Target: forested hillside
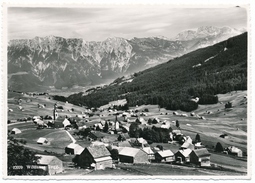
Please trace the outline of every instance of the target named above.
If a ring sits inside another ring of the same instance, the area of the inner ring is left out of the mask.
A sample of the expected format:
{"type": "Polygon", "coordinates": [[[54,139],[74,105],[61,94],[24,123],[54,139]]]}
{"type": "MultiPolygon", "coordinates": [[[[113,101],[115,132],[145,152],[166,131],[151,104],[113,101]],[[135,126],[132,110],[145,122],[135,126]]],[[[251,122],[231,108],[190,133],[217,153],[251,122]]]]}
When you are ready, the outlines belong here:
{"type": "Polygon", "coordinates": [[[129,106],[132,106],[144,104],[157,104],[168,109],[175,110],[191,111],[197,108],[198,104],[208,104],[217,103],[218,101],[216,94],[237,90],[247,90],[247,33],[234,37],[214,45],[194,51],[178,58],[170,60],[166,63],[157,66],[134,74],[128,83],[124,81],[124,77],[116,79],[112,84],[99,90],[95,90],[88,95],[84,95],[84,93],[74,94],[67,98],[68,102],[81,105],[85,105],[91,107],[98,107],[111,101],[126,98],[129,106]],[[199,97],[199,103],[190,100],[195,97],[199,97]]]}

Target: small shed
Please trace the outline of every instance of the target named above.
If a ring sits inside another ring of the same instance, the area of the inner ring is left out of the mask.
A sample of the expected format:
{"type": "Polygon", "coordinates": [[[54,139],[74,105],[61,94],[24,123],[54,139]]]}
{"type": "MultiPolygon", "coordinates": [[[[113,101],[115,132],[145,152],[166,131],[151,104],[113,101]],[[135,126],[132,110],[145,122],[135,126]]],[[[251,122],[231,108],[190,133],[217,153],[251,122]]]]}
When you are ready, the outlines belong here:
{"type": "Polygon", "coordinates": [[[99,170],[104,169],[108,167],[111,168],[112,166],[112,160],[111,155],[107,148],[103,145],[98,146],[96,145],[91,145],[83,150],[81,154],[78,157],[78,166],[85,168],[87,167],[91,167],[95,169],[95,170],[99,170]]]}
{"type": "Polygon", "coordinates": [[[145,164],[149,163],[149,160],[147,154],[143,151],[141,149],[129,147],[124,147],[119,153],[119,161],[123,163],[130,163],[145,164]]]}
{"type": "Polygon", "coordinates": [[[197,149],[193,150],[190,154],[190,162],[197,165],[202,166],[210,166],[210,155],[211,155],[206,148],[200,148],[202,149],[197,149]]]}
{"type": "Polygon", "coordinates": [[[184,149],[180,150],[175,153],[175,157],[176,163],[184,164],[185,163],[189,163],[190,161],[190,153],[193,151],[190,149],[184,149]]]}
{"type": "Polygon", "coordinates": [[[49,140],[48,139],[44,137],[40,137],[37,141],[37,144],[44,145],[45,145],[49,144],[49,140]]]}
{"type": "Polygon", "coordinates": [[[11,134],[20,134],[21,132],[21,130],[17,128],[13,128],[11,131],[11,134]]]}
{"type": "Polygon", "coordinates": [[[65,146],[65,153],[68,154],[73,154],[78,155],[85,149],[83,147],[78,144],[73,143],[69,144],[66,148],[65,146]]]}
{"type": "Polygon", "coordinates": [[[46,173],[48,175],[52,175],[63,172],[64,168],[63,167],[63,162],[61,160],[54,156],[44,155],[42,155],[36,154],[37,157],[39,157],[37,164],[41,166],[38,166],[39,169],[43,169],[46,173]]]}
{"type": "Polygon", "coordinates": [[[163,150],[161,151],[157,151],[155,154],[155,160],[158,162],[162,162],[169,163],[175,161],[175,157],[174,153],[170,150],[163,150]]]}

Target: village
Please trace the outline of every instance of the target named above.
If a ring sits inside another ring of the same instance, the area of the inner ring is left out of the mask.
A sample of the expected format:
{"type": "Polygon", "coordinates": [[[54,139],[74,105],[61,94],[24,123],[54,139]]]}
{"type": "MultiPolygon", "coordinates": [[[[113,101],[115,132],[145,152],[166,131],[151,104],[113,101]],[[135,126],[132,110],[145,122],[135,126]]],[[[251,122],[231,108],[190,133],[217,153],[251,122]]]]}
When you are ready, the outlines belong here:
{"type": "Polygon", "coordinates": [[[237,121],[233,121],[233,113],[240,116],[238,112],[243,113],[247,104],[246,92],[241,91],[235,94],[230,93],[223,96],[215,106],[202,106],[196,111],[190,113],[179,111],[169,111],[154,105],[148,105],[128,107],[125,99],[111,102],[99,108],[88,108],[84,106],[75,106],[71,104],[52,100],[48,93],[39,95],[13,92],[8,99],[8,133],[18,139],[23,139],[27,141],[25,147],[35,151],[40,158],[36,168],[42,170],[39,175],[69,175],[77,173],[87,175],[107,174],[111,174],[115,171],[120,171],[120,176],[125,171],[134,171],[138,170],[149,175],[164,175],[179,174],[183,171],[189,174],[203,174],[209,175],[213,173],[226,175],[231,174],[245,174],[247,170],[247,138],[244,124],[246,119],[242,117],[237,121]],[[143,167],[157,168],[158,172],[148,173],[143,167]],[[225,130],[219,130],[223,125],[225,130]]]}

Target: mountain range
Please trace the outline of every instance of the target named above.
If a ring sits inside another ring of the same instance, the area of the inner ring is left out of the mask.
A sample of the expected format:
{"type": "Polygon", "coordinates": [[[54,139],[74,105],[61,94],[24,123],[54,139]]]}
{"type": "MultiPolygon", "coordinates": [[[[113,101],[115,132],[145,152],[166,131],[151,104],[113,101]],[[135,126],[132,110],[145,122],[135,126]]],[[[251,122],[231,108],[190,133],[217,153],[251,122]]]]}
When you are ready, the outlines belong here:
{"type": "Polygon", "coordinates": [[[130,75],[117,78],[110,84],[102,87],[90,88],[89,90],[70,95],[69,97],[64,98],[57,97],[63,101],[67,101],[70,103],[92,107],[100,107],[112,101],[116,101],[126,99],[128,106],[144,105],[149,104],[157,105],[170,110],[180,110],[189,112],[198,108],[198,104],[214,104],[218,103],[218,99],[217,94],[222,94],[233,91],[242,90],[247,90],[247,33],[242,34],[213,45],[193,51],[177,58],[172,59],[167,62],[130,75]]]}
{"type": "Polygon", "coordinates": [[[8,57],[8,88],[14,90],[28,91],[38,90],[42,88],[53,88],[72,87],[76,85],[81,86],[92,85],[102,83],[106,80],[112,79],[146,69],[165,62],[197,49],[212,45],[233,36],[241,34],[244,31],[235,29],[228,27],[224,27],[220,28],[211,26],[204,26],[194,30],[187,30],[180,33],[174,38],[171,39],[163,37],[134,38],[129,40],[117,37],[108,38],[100,42],[91,41],[75,38],[68,39],[56,36],[38,37],[31,39],[10,40],[7,47],[8,57]]]}

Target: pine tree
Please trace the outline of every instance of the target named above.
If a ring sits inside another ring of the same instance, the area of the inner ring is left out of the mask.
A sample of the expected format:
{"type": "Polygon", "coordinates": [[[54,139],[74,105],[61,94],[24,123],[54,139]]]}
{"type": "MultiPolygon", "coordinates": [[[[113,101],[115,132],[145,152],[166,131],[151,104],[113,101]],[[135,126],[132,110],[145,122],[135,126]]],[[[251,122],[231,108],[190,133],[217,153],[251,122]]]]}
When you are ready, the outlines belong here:
{"type": "Polygon", "coordinates": [[[106,121],[104,128],[103,127],[103,132],[107,133],[109,129],[108,123],[106,121]]]}

